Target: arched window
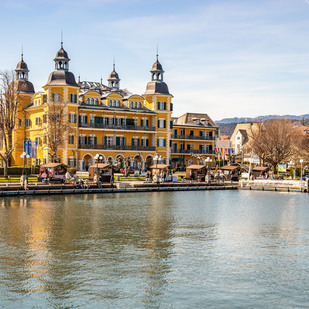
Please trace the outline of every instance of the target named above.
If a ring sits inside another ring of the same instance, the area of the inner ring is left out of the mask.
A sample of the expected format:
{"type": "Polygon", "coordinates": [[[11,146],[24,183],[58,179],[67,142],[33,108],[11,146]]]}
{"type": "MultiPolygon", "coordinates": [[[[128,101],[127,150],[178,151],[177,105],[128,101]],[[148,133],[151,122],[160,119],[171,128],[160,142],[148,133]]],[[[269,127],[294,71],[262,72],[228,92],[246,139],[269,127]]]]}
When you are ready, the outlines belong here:
{"type": "Polygon", "coordinates": [[[116,102],[117,101],[113,100],[113,105],[111,106],[115,107],[116,106],[116,102]]]}
{"type": "Polygon", "coordinates": [[[98,105],[98,101],[99,103],[98,99],[95,99],[95,105],[98,105]]]}
{"type": "Polygon", "coordinates": [[[91,98],[91,105],[94,105],[94,100],[95,99],[91,98]]]}
{"type": "Polygon", "coordinates": [[[91,99],[87,98],[87,104],[90,104],[90,100],[91,99]]]}
{"type": "Polygon", "coordinates": [[[117,102],[116,106],[119,107],[120,107],[120,101],[118,99],[117,102]]]}
{"type": "Polygon", "coordinates": [[[109,105],[111,108],[112,104],[112,100],[109,100],[109,105]]]}

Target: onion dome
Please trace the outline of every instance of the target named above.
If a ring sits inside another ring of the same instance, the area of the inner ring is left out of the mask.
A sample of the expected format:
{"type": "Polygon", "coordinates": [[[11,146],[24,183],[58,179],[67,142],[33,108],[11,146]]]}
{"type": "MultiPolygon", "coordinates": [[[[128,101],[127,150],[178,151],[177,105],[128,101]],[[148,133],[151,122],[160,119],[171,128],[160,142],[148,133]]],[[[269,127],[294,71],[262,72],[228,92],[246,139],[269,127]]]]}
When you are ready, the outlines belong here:
{"type": "Polygon", "coordinates": [[[153,65],[151,71],[151,72],[155,72],[159,71],[164,72],[162,66],[158,60],[157,58],[157,60],[153,65]]]}
{"type": "Polygon", "coordinates": [[[61,43],[61,47],[59,51],[57,52],[56,57],[57,58],[63,58],[68,59],[68,55],[67,53],[63,48],[62,44],[61,43]]]}
{"type": "Polygon", "coordinates": [[[33,84],[29,81],[23,80],[16,80],[11,84],[13,88],[13,89],[19,92],[20,93],[30,94],[34,94],[35,93],[33,84]]]}
{"type": "Polygon", "coordinates": [[[17,64],[16,69],[17,70],[28,70],[27,64],[23,61],[23,59],[17,64]]]}
{"type": "Polygon", "coordinates": [[[48,81],[46,85],[66,85],[78,87],[77,83],[76,83],[74,74],[72,72],[61,70],[60,70],[52,72],[49,76],[48,81]]]}
{"type": "Polygon", "coordinates": [[[120,81],[118,73],[115,70],[115,63],[113,63],[113,70],[110,74],[108,80],[108,87],[109,87],[113,90],[118,90],[119,88],[119,83],[120,81]]]}

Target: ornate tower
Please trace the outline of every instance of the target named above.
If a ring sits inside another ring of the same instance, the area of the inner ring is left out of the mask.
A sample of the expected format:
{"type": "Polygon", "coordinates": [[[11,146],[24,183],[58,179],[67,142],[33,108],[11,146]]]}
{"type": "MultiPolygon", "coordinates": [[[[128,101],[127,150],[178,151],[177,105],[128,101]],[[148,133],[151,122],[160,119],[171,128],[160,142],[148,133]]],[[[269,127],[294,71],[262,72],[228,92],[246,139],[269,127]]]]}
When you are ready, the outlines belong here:
{"type": "Polygon", "coordinates": [[[118,90],[119,88],[119,83],[120,81],[118,73],[115,70],[115,61],[113,64],[113,70],[110,74],[108,80],[108,87],[109,87],[113,90],[118,90]]]}
{"type": "Polygon", "coordinates": [[[147,83],[146,91],[143,95],[145,99],[145,105],[152,110],[156,112],[157,116],[156,123],[152,125],[156,126],[156,131],[157,131],[155,144],[157,151],[157,153],[164,157],[166,162],[169,162],[170,158],[170,146],[172,123],[171,119],[172,111],[172,105],[171,100],[173,96],[169,92],[168,85],[164,82],[163,77],[164,71],[161,64],[158,59],[158,53],[156,56],[156,61],[153,65],[150,71],[151,75],[151,81],[147,83]]]}

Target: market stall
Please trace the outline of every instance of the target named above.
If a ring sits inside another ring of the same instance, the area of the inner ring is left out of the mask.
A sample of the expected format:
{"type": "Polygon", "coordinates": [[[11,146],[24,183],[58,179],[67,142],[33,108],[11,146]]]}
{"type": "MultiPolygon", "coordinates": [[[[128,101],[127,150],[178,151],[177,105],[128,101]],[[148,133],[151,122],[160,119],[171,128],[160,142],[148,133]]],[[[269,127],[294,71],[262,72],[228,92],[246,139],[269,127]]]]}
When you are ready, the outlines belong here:
{"type": "Polygon", "coordinates": [[[238,165],[226,165],[221,168],[222,172],[223,172],[224,178],[227,181],[231,181],[229,180],[237,181],[239,180],[239,176],[240,166],[238,165]]]}
{"type": "Polygon", "coordinates": [[[102,163],[99,163],[89,166],[89,180],[93,181],[94,180],[100,181],[103,183],[111,183],[113,179],[113,169],[110,164],[102,163]],[[96,175],[98,175],[99,179],[98,180],[96,175]]]}
{"type": "Polygon", "coordinates": [[[207,173],[207,169],[205,165],[191,165],[186,168],[186,178],[192,180],[201,181],[205,181],[205,178],[207,173]]]}
{"type": "Polygon", "coordinates": [[[67,171],[67,166],[61,163],[48,163],[40,166],[40,173],[39,177],[41,178],[43,182],[56,183],[64,183],[65,181],[65,175],[67,171]]]}
{"type": "Polygon", "coordinates": [[[257,166],[252,169],[252,174],[254,178],[265,177],[268,171],[269,171],[269,167],[259,166],[257,166]]]}
{"type": "Polygon", "coordinates": [[[160,182],[165,181],[169,179],[170,175],[169,171],[170,165],[166,164],[155,164],[150,167],[152,175],[153,182],[160,182]]]}

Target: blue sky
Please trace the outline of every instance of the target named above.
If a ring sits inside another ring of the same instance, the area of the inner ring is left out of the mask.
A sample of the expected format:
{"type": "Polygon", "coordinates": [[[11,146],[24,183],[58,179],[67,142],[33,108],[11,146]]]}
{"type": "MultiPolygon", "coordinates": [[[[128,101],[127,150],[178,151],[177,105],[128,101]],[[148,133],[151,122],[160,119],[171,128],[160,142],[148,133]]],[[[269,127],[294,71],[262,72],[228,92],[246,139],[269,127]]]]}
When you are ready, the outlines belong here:
{"type": "Polygon", "coordinates": [[[159,45],[159,59],[166,72],[164,77],[174,98],[174,115],[180,115],[188,111],[207,113],[215,120],[226,117],[241,116],[249,117],[268,114],[304,114],[309,112],[309,0],[185,0],[73,0],[26,0],[0,0],[0,24],[2,31],[0,50],[0,70],[14,69],[20,57],[21,44],[24,46],[24,58],[30,70],[30,79],[38,92],[46,82],[49,74],[54,68],[53,59],[60,46],[60,34],[63,29],[64,46],[71,59],[70,68],[77,78],[80,73],[82,80],[99,81],[101,76],[105,82],[112,69],[113,55],[116,59],[116,69],[121,79],[121,87],[129,89],[133,93],[144,93],[146,85],[150,78],[149,70],[155,60],[156,46],[159,45]]]}

